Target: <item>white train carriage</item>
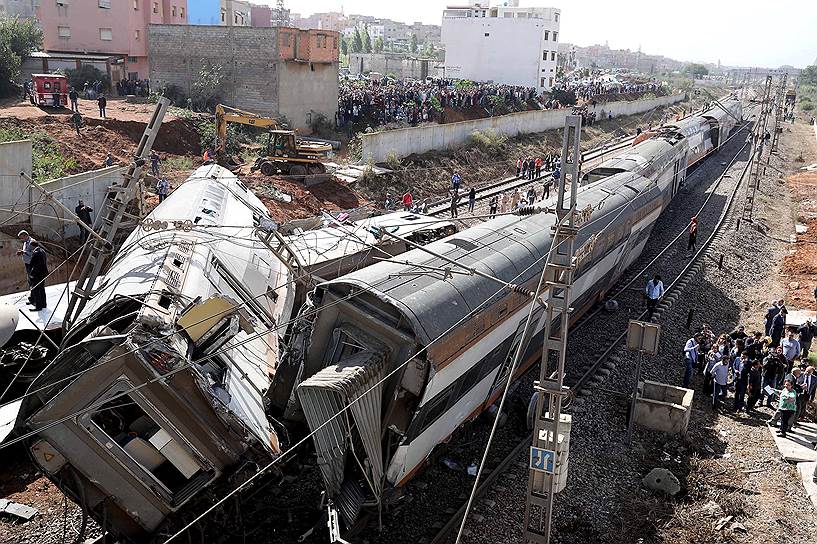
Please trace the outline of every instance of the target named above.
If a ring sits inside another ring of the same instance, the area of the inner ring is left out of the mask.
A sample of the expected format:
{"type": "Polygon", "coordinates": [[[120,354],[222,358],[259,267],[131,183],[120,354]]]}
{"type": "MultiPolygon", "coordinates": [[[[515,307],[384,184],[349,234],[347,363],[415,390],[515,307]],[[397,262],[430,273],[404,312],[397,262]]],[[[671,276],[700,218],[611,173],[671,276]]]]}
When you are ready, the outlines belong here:
{"type": "Polygon", "coordinates": [[[269,459],[280,452],[277,433],[265,415],[264,396],[277,366],[279,334],[275,327],[290,317],[294,290],[289,272],[265,245],[253,240],[255,226],[269,217],[262,203],[229,171],[216,165],[200,167],[129,236],[65,340],[62,351],[30,389],[39,391],[26,399],[20,416],[29,430],[39,431],[30,444],[31,457],[46,474],[116,536],[140,541],[156,530],[166,517],[186,504],[195,494],[244,461],[269,459]]]}
{"type": "MultiPolygon", "coordinates": [[[[445,441],[459,426],[489,406],[500,393],[502,382],[507,379],[515,347],[519,345],[530,298],[519,292],[501,288],[494,281],[466,273],[458,274],[456,266],[419,249],[404,254],[403,259],[413,264],[379,263],[320,285],[315,294],[318,313],[312,328],[311,344],[299,370],[298,399],[309,427],[316,431],[314,441],[325,484],[347,525],[353,523],[365,501],[381,502],[386,486],[402,486],[418,471],[435,446],[445,441]],[[349,414],[324,426],[331,416],[349,405],[349,414]],[[355,401],[371,387],[372,392],[355,401]]],[[[668,162],[649,179],[632,172],[620,172],[580,190],[578,207],[593,206],[592,218],[581,227],[577,243],[580,247],[593,237],[591,257],[576,271],[573,293],[574,319],[602,295],[641,252],[656,220],[677,190],[686,143],[682,141],[670,152],[676,161],[668,162]]],[[[427,246],[432,251],[533,291],[551,245],[553,214],[540,214],[522,218],[503,216],[427,246]]],[[[544,325],[539,307],[533,336],[519,373],[538,359],[544,325]]]]}

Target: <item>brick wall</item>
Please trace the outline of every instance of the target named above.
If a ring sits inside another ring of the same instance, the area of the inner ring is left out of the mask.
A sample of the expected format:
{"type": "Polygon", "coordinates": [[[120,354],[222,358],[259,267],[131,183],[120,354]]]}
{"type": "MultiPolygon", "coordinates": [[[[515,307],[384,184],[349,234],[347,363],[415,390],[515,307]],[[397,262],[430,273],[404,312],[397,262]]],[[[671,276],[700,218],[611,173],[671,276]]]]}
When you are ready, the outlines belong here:
{"type": "MultiPolygon", "coordinates": [[[[332,43],[320,50],[321,58],[328,57],[325,62],[284,61],[285,56],[277,28],[202,26],[150,25],[149,33],[150,78],[152,90],[171,84],[176,85],[188,94],[192,93],[193,84],[198,78],[203,62],[223,67],[225,74],[225,83],[220,94],[226,105],[265,115],[286,117],[295,128],[302,129],[309,127],[312,110],[323,114],[332,122],[337,108],[338,86],[338,67],[336,51],[332,53],[332,43]]],[[[303,38],[306,53],[313,49],[308,46],[309,38],[316,40],[316,36],[305,31],[297,35],[303,38]]],[[[290,40],[289,45],[294,55],[294,40],[290,40]]]]}
{"type": "Polygon", "coordinates": [[[266,115],[278,115],[278,56],[277,29],[270,28],[207,26],[150,25],[149,30],[149,51],[151,88],[157,89],[170,84],[176,85],[191,95],[193,84],[197,79],[203,65],[209,64],[223,67],[225,82],[220,94],[227,105],[266,115]]]}

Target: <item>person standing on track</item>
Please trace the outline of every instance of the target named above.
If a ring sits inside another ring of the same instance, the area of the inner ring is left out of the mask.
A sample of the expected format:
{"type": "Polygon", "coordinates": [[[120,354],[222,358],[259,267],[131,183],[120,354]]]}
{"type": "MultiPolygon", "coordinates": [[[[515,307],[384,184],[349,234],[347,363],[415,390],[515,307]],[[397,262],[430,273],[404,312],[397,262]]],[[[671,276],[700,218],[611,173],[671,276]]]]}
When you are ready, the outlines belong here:
{"type": "Polygon", "coordinates": [[[495,195],[490,199],[489,204],[489,212],[490,218],[496,217],[495,216],[497,212],[498,203],[498,199],[497,195],[495,195]]]}
{"type": "Polygon", "coordinates": [[[476,192],[474,187],[471,187],[468,194],[468,209],[469,213],[473,213],[474,212],[476,196],[476,192]]]}
{"type": "Polygon", "coordinates": [[[690,221],[688,232],[688,251],[693,253],[696,249],[696,243],[698,228],[697,220],[697,216],[693,216],[690,221]]]}
{"type": "Polygon", "coordinates": [[[459,193],[457,189],[452,189],[451,194],[451,198],[450,207],[451,217],[454,218],[458,217],[458,204],[460,197],[459,193]]]}
{"type": "Polygon", "coordinates": [[[458,192],[460,187],[461,182],[461,178],[457,171],[455,171],[451,179],[452,187],[455,192],[458,192]]]}
{"type": "Polygon", "coordinates": [[[500,213],[503,214],[507,213],[510,199],[508,194],[506,191],[502,193],[500,203],[500,213]]]}
{"type": "Polygon", "coordinates": [[[651,320],[659,301],[664,295],[664,286],[660,275],[655,274],[650,282],[649,280],[645,289],[645,293],[647,304],[648,320],[651,320]]]}
{"type": "Polygon", "coordinates": [[[698,357],[698,351],[701,339],[700,332],[691,337],[687,342],[684,348],[684,357],[685,371],[682,383],[684,387],[689,387],[698,357]]]}

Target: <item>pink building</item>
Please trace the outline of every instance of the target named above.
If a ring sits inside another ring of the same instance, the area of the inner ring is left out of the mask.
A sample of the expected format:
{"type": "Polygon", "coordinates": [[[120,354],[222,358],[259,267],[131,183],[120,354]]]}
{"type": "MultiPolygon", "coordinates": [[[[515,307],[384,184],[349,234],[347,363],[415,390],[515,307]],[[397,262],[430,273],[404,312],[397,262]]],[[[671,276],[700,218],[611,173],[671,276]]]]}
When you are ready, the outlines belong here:
{"type": "Polygon", "coordinates": [[[149,24],[187,24],[187,0],[42,0],[36,10],[36,15],[44,34],[43,48],[46,52],[71,53],[86,55],[110,55],[111,76],[113,83],[125,78],[144,79],[149,77],[149,67],[147,53],[147,28],[149,24]]]}

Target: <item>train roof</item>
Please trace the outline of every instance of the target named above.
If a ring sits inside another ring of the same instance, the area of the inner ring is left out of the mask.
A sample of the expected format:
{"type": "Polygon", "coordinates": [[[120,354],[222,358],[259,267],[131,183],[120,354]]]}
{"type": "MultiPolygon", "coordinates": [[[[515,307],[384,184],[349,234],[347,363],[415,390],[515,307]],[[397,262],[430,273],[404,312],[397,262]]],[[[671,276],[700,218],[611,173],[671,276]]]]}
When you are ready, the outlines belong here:
{"type": "MultiPolygon", "coordinates": [[[[490,283],[422,250],[414,250],[401,256],[401,261],[414,263],[409,265],[392,262],[381,262],[322,284],[321,288],[339,293],[359,289],[394,307],[407,318],[419,339],[426,345],[456,325],[461,318],[477,308],[487,300],[497,296],[501,290],[499,284],[490,283]]],[[[505,281],[520,284],[540,275],[543,258],[550,249],[555,216],[551,213],[540,213],[526,217],[501,216],[429,245],[428,249],[505,281]]],[[[591,205],[595,208],[591,219],[582,228],[576,243],[579,247],[590,235],[589,225],[598,222],[603,226],[613,220],[619,208],[637,198],[649,198],[649,191],[641,192],[653,182],[641,176],[626,171],[586,187],[578,196],[578,209],[591,205]]],[[[544,204],[552,205],[556,202],[553,198],[544,204]]]]}
{"type": "Polygon", "coordinates": [[[376,235],[377,229],[383,228],[396,235],[404,237],[421,230],[433,230],[453,225],[450,221],[437,219],[433,217],[410,212],[394,212],[353,222],[301,233],[286,237],[290,247],[304,266],[312,266],[366,251],[382,242],[376,235]]]}
{"type": "Polygon", "coordinates": [[[623,171],[631,171],[644,168],[648,163],[658,161],[661,157],[666,155],[673,145],[665,140],[656,138],[651,138],[623,151],[621,155],[609,159],[600,164],[596,169],[615,169],[623,171]]]}

